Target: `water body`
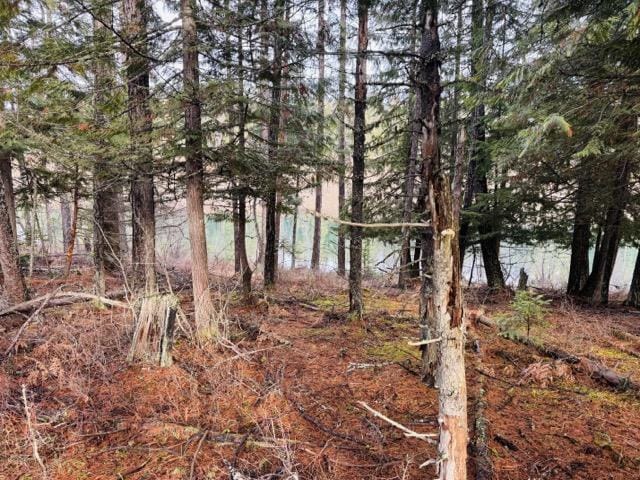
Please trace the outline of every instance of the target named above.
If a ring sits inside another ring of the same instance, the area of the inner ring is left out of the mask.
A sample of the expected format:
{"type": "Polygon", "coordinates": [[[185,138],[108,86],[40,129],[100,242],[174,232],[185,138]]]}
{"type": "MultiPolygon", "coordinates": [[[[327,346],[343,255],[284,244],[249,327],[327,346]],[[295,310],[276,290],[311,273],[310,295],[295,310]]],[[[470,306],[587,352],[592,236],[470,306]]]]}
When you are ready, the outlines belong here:
{"type": "MultiPolygon", "coordinates": [[[[562,289],[566,284],[569,270],[570,250],[551,243],[532,246],[502,244],[501,259],[506,280],[511,285],[517,285],[520,268],[524,268],[529,276],[529,284],[536,287],[562,289]]],[[[398,245],[367,238],[364,242],[364,265],[368,272],[379,275],[392,275],[396,270],[398,258],[398,245]]],[[[233,226],[231,221],[209,219],[206,226],[209,254],[212,262],[233,262],[233,226]]],[[[167,240],[159,242],[159,254],[169,261],[188,258],[188,241],[186,223],[179,225],[165,226],[161,231],[167,240]]],[[[611,282],[611,292],[626,291],[629,287],[637,253],[636,248],[620,247],[611,282]]],[[[296,267],[308,267],[310,263],[314,220],[311,215],[301,213],[298,218],[296,256],[296,267]]],[[[321,242],[321,270],[334,272],[337,268],[337,224],[323,219],[321,242]]],[[[279,256],[280,268],[291,268],[291,243],[293,219],[289,214],[281,219],[281,245],[279,256]]],[[[465,256],[463,276],[467,281],[472,278],[473,283],[484,283],[484,272],[480,252],[478,247],[475,254],[470,248],[465,256]]],[[[250,261],[254,260],[257,253],[257,242],[254,223],[247,224],[247,248],[250,261]]]]}

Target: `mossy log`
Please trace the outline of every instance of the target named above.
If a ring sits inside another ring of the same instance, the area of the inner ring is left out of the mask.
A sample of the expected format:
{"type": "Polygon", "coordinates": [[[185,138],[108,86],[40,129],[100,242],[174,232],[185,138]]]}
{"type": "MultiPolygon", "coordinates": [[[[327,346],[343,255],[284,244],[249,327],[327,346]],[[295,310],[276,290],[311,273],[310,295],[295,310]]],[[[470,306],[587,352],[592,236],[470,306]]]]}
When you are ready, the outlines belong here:
{"type": "MultiPolygon", "coordinates": [[[[636,392],[640,392],[640,384],[631,380],[630,378],[622,375],[594,360],[574,355],[559,348],[545,344],[517,334],[510,333],[502,336],[513,341],[532,347],[539,353],[544,356],[564,361],[571,364],[578,364],[591,376],[619,390],[632,390],[636,392]]],[[[478,323],[495,328],[497,328],[496,323],[492,320],[484,315],[478,315],[475,319],[478,323]]]]}

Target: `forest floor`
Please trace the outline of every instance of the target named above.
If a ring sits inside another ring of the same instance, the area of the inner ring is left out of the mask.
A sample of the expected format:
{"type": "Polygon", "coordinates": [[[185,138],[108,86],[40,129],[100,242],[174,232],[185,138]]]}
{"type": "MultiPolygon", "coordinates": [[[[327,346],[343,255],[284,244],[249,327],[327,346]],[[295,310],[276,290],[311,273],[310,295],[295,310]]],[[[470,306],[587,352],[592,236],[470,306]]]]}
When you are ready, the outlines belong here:
{"type": "MultiPolygon", "coordinates": [[[[335,276],[284,272],[279,286],[250,305],[243,304],[226,281],[221,280],[215,296],[219,313],[234,327],[233,345],[199,344],[180,337],[174,351],[175,365],[164,369],[125,362],[133,320],[127,309],[100,309],[89,302],[47,309],[25,329],[12,352],[0,362],[0,479],[294,479],[433,479],[433,467],[418,467],[436,454],[434,445],[410,437],[367,411],[361,402],[415,431],[437,433],[437,392],[423,385],[418,376],[419,350],[407,344],[417,336],[418,289],[403,291],[371,283],[366,291],[366,314],[362,320],[347,317],[346,282],[335,276]]],[[[494,479],[640,479],[640,393],[616,391],[594,379],[580,367],[542,357],[532,348],[498,336],[494,329],[470,321],[467,355],[470,436],[473,440],[476,403],[481,387],[486,393],[489,447],[494,479]]],[[[596,360],[640,383],[640,324],[638,312],[619,306],[597,309],[575,305],[562,296],[555,296],[545,323],[531,332],[535,339],[596,360]]],[[[58,289],[91,291],[89,272],[65,279],[33,278],[29,284],[35,297],[58,289]]],[[[509,310],[509,297],[492,298],[476,288],[467,292],[467,308],[472,312],[482,308],[492,317],[509,310]]],[[[8,348],[24,318],[0,317],[0,355],[8,348]]],[[[182,293],[184,310],[190,312],[189,294],[182,293]]],[[[470,447],[470,470],[475,471],[474,452],[470,447]]],[[[118,289],[117,280],[110,279],[110,288],[118,289]]]]}

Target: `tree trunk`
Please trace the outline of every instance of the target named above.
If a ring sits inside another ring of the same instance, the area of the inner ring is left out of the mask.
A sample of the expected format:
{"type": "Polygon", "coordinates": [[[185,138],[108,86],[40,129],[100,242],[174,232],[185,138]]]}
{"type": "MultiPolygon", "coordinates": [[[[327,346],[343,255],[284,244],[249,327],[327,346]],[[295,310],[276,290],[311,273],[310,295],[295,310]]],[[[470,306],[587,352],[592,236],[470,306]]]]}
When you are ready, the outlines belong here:
{"type": "MultiPolygon", "coordinates": [[[[365,134],[366,128],[365,117],[367,103],[366,75],[368,36],[368,14],[369,0],[358,0],[358,47],[356,60],[355,81],[354,137],[353,150],[352,192],[351,199],[351,221],[355,223],[363,223],[363,216],[364,177],[365,169],[365,134]]],[[[350,233],[349,307],[351,313],[362,315],[363,311],[362,278],[362,244],[363,228],[358,226],[350,226],[350,233]]]]}
{"type": "MultiPolygon", "coordinates": [[[[235,191],[232,194],[232,218],[233,228],[234,250],[234,270],[235,274],[239,274],[241,272],[240,257],[240,252],[239,219],[239,211],[238,213],[239,205],[238,195],[236,191],[235,191]]],[[[237,190],[237,186],[233,186],[234,190],[237,190]]]]}
{"type": "MultiPolygon", "coordinates": [[[[463,209],[468,210],[473,204],[477,194],[488,194],[487,173],[490,167],[491,161],[486,144],[485,105],[481,101],[474,109],[472,116],[473,122],[471,145],[471,157],[468,170],[467,183],[463,200],[463,209]]],[[[479,86],[475,95],[483,95],[486,88],[489,61],[488,57],[491,43],[494,10],[495,6],[491,0],[485,8],[483,0],[472,0],[472,48],[474,52],[471,64],[471,76],[476,79],[479,86]]],[[[499,258],[500,244],[500,225],[491,207],[487,205],[479,213],[478,229],[487,283],[491,289],[502,289],[506,286],[499,258]]],[[[470,223],[468,218],[462,218],[459,241],[462,262],[468,242],[470,223]]]]}
{"type": "MultiPolygon", "coordinates": [[[[95,271],[94,285],[98,295],[105,295],[105,271],[114,272],[120,270],[120,248],[119,185],[112,170],[111,159],[106,157],[103,152],[107,150],[105,143],[99,139],[99,150],[95,158],[93,174],[93,225],[94,241],[93,256],[95,271]]],[[[94,59],[94,120],[95,128],[101,132],[108,124],[107,109],[110,100],[109,95],[114,87],[114,76],[115,62],[113,56],[94,59]]],[[[96,49],[106,48],[113,40],[113,35],[109,29],[113,24],[113,13],[111,4],[95,5],[93,12],[93,21],[94,41],[96,49]]]]}
{"type": "MultiPolygon", "coordinates": [[[[340,170],[338,181],[338,202],[339,218],[344,220],[345,210],[345,193],[346,154],[345,151],[346,145],[345,138],[346,104],[345,98],[346,86],[346,28],[347,4],[346,0],[340,0],[340,23],[339,46],[339,73],[338,96],[338,124],[339,132],[338,159],[340,170]]],[[[345,276],[346,270],[346,248],[345,229],[343,225],[338,225],[337,254],[337,273],[341,276],[345,276]]]]}
{"type": "Polygon", "coordinates": [[[248,296],[251,292],[252,288],[251,284],[252,274],[247,255],[245,239],[246,237],[246,198],[244,194],[240,194],[238,201],[239,220],[238,224],[240,243],[240,250],[239,250],[241,274],[242,286],[242,291],[245,296],[248,296]]]}
{"type": "MultiPolygon", "coordinates": [[[[283,48],[281,36],[277,32],[273,39],[273,52],[271,97],[270,108],[270,118],[268,132],[268,160],[276,173],[271,180],[270,189],[265,198],[266,205],[265,248],[264,283],[264,287],[275,285],[278,262],[278,219],[277,208],[278,204],[277,185],[277,166],[279,150],[278,146],[282,104],[282,52],[283,48]]],[[[279,19],[284,16],[284,0],[277,0],[274,16],[279,19]]]]}
{"type": "Polygon", "coordinates": [[[62,238],[62,250],[65,254],[69,247],[70,242],[71,222],[71,210],[66,194],[60,197],[61,220],[62,238]]]}
{"type": "Polygon", "coordinates": [[[413,255],[413,259],[412,263],[409,268],[410,277],[415,279],[420,277],[420,267],[422,252],[421,239],[417,237],[414,241],[413,255]]]}
{"type": "Polygon", "coordinates": [[[264,252],[265,248],[264,243],[264,238],[263,231],[264,233],[265,216],[265,212],[264,205],[261,205],[261,223],[258,218],[257,207],[257,199],[254,198],[252,205],[252,211],[254,220],[254,224],[256,236],[256,256],[255,265],[257,270],[259,265],[263,264],[264,260],[264,252]]]}
{"type": "Polygon", "coordinates": [[[3,184],[4,194],[4,199],[7,210],[9,216],[15,244],[17,245],[17,228],[15,202],[12,173],[11,156],[9,152],[0,149],[0,180],[3,184]]]}
{"type": "MultiPolygon", "coordinates": [[[[482,210],[478,228],[481,250],[487,283],[489,289],[505,289],[505,282],[499,257],[500,247],[500,225],[491,207],[487,204],[482,210]]],[[[482,194],[486,196],[488,192],[487,174],[491,165],[491,159],[486,144],[486,125],[485,106],[482,102],[476,109],[474,113],[473,144],[472,155],[477,157],[475,177],[477,182],[474,188],[474,194],[482,194]]],[[[493,0],[489,0],[483,12],[478,13],[483,16],[480,20],[480,31],[474,35],[479,37],[482,52],[478,56],[478,64],[475,68],[476,74],[481,77],[482,95],[486,89],[489,61],[488,57],[492,39],[493,16],[495,7],[493,0]]]]}
{"type": "Polygon", "coordinates": [[[127,207],[128,205],[125,196],[127,195],[123,191],[124,185],[121,185],[118,189],[116,200],[117,206],[118,222],[120,226],[119,244],[120,254],[120,259],[124,267],[130,260],[130,252],[128,235],[126,226],[127,222],[126,222],[128,215],[127,207]]]}
{"type": "Polygon", "coordinates": [[[584,286],[589,275],[589,257],[590,235],[590,219],[586,204],[586,190],[580,183],[576,195],[576,202],[571,250],[571,255],[567,294],[572,295],[577,295],[584,286]]]}
{"type": "MultiPolygon", "coordinates": [[[[245,192],[241,190],[238,194],[237,198],[238,220],[237,243],[236,247],[238,252],[240,271],[242,283],[242,291],[245,296],[249,296],[252,288],[252,271],[249,264],[246,246],[246,224],[247,220],[246,209],[246,196],[245,192]]],[[[238,140],[238,157],[235,159],[239,162],[243,160],[245,155],[246,135],[246,110],[245,105],[242,101],[238,106],[238,123],[239,127],[238,140]]],[[[238,78],[239,94],[240,98],[244,98],[244,71],[243,42],[242,29],[240,29],[240,33],[238,37],[238,78]]]]}
{"type": "Polygon", "coordinates": [[[626,303],[628,305],[636,308],[640,307],[640,248],[637,255],[634,269],[631,283],[626,303]]]}
{"type": "Polygon", "coordinates": [[[620,162],[614,180],[614,184],[612,189],[610,206],[607,210],[601,238],[598,249],[594,256],[594,263],[592,271],[579,295],[593,304],[604,304],[608,303],[609,282],[617,254],[620,238],[620,229],[629,194],[628,189],[631,161],[627,158],[623,158],[620,162]]]}
{"type": "Polygon", "coordinates": [[[126,70],[128,97],[128,115],[133,158],[131,186],[132,224],[132,266],[138,283],[143,276],[146,293],[157,292],[157,283],[155,263],[155,214],[152,141],[152,113],[149,106],[149,81],[150,63],[147,55],[148,45],[147,31],[150,8],[146,0],[123,0],[123,27],[125,38],[126,70]]]}
{"type": "Polygon", "coordinates": [[[23,275],[21,270],[17,246],[11,221],[10,208],[6,201],[7,195],[4,181],[0,181],[0,267],[2,272],[4,283],[4,295],[11,305],[23,302],[27,299],[27,291],[23,275]]]}
{"type": "MultiPolygon", "coordinates": [[[[318,0],[317,52],[318,56],[318,109],[319,119],[318,130],[319,154],[321,159],[323,158],[324,148],[324,119],[325,97],[325,41],[327,33],[327,28],[324,17],[325,13],[325,0],[318,0]]],[[[321,167],[317,167],[316,172],[315,203],[314,229],[312,246],[311,267],[314,270],[318,270],[320,266],[321,234],[322,220],[321,216],[322,206],[322,180],[321,167]]]]}
{"type": "Polygon", "coordinates": [[[73,255],[77,237],[78,225],[79,203],[79,187],[78,170],[76,166],[76,178],[73,193],[73,212],[71,220],[71,226],[69,234],[69,241],[66,252],[66,259],[65,276],[69,275],[71,266],[73,261],[73,255]]]}
{"type": "MultiPolygon", "coordinates": [[[[479,104],[473,109],[472,118],[471,153],[468,166],[462,207],[462,211],[468,211],[474,203],[475,195],[478,189],[479,147],[479,136],[484,133],[483,127],[479,122],[484,120],[484,105],[479,104]]],[[[472,52],[471,67],[471,77],[475,79],[479,74],[482,63],[483,32],[484,16],[483,0],[472,0],[471,11],[471,48],[472,52]]],[[[460,248],[460,259],[462,264],[466,249],[469,245],[470,219],[463,215],[460,222],[460,234],[458,239],[460,248]]]]}
{"type": "MultiPolygon", "coordinates": [[[[433,68],[428,61],[429,56],[434,54],[434,48],[439,49],[439,43],[433,44],[430,20],[437,7],[428,0],[423,0],[420,9],[418,20],[420,24],[420,37],[419,56],[421,60],[416,77],[416,84],[419,90],[416,96],[420,103],[415,106],[420,115],[418,121],[423,135],[427,133],[425,121],[430,121],[438,128],[438,113],[431,110],[439,108],[439,90],[434,98],[433,92],[426,91],[436,79],[439,87],[439,77],[433,78],[433,68]]],[[[434,305],[434,235],[431,230],[423,229],[419,232],[421,249],[420,262],[420,268],[422,275],[420,294],[420,339],[426,341],[436,338],[436,330],[434,305]]],[[[422,220],[426,222],[432,220],[432,205],[429,201],[430,173],[434,161],[439,161],[439,156],[434,160],[434,155],[439,154],[438,133],[429,131],[429,138],[423,136],[420,169],[421,182],[418,203],[422,220]]],[[[427,385],[434,386],[436,379],[438,348],[437,344],[429,344],[421,346],[422,356],[422,378],[427,385]]],[[[440,66],[436,64],[436,70],[440,66]]]]}
{"type": "MultiPolygon", "coordinates": [[[[404,184],[403,187],[403,209],[402,220],[405,224],[411,222],[413,210],[413,201],[419,138],[420,134],[421,126],[420,122],[422,117],[420,91],[419,85],[415,82],[413,97],[410,101],[408,129],[408,149],[406,159],[404,184]]],[[[403,226],[401,234],[401,243],[400,260],[398,280],[398,287],[402,289],[406,288],[406,282],[409,276],[409,266],[411,262],[411,229],[407,226],[403,226]]],[[[417,33],[415,27],[413,31],[410,48],[413,53],[415,51],[416,37],[417,33]]],[[[414,26],[416,22],[417,12],[414,5],[414,26]]],[[[415,72],[410,76],[415,77],[415,72]]]]}
{"type": "MultiPolygon", "coordinates": [[[[500,237],[496,227],[483,222],[478,227],[481,237],[484,236],[480,241],[481,252],[483,257],[483,261],[488,287],[493,290],[505,289],[505,281],[499,256],[500,252],[500,237]]],[[[491,215],[489,212],[487,215],[491,215]]]]}
{"type": "Polygon", "coordinates": [[[199,85],[199,65],[197,32],[194,14],[195,0],[181,0],[181,8],[183,43],[183,86],[185,98],[185,153],[187,182],[186,191],[187,212],[191,253],[191,266],[196,327],[199,337],[216,337],[219,332],[219,325],[215,322],[214,309],[209,289],[208,260],[204,210],[202,140],[201,115],[199,85]]]}
{"type": "Polygon", "coordinates": [[[467,402],[464,357],[464,333],[459,245],[454,236],[458,233],[458,217],[455,213],[449,180],[445,177],[440,160],[440,151],[438,142],[440,86],[439,63],[440,48],[437,19],[437,0],[425,0],[424,11],[424,28],[421,52],[422,61],[420,79],[425,105],[422,152],[428,195],[427,199],[433,232],[432,296],[424,299],[424,289],[421,300],[432,304],[433,322],[438,353],[436,376],[436,385],[438,389],[440,437],[438,447],[438,462],[439,480],[466,480],[467,439],[467,402]]]}
{"type": "Polygon", "coordinates": [[[299,198],[299,177],[296,177],[296,199],[295,206],[293,214],[292,226],[291,241],[291,255],[290,268],[295,270],[296,264],[296,259],[297,237],[298,222],[299,208],[298,204],[299,198]]]}
{"type": "MultiPolygon", "coordinates": [[[[454,67],[454,79],[451,121],[451,155],[450,153],[452,172],[455,168],[456,156],[456,151],[458,144],[459,120],[460,100],[461,60],[461,52],[463,47],[462,40],[462,36],[464,31],[463,18],[463,10],[464,2],[459,2],[457,8],[456,16],[457,20],[456,31],[456,41],[454,67]]],[[[462,207],[459,204],[458,208],[462,207]]]]}

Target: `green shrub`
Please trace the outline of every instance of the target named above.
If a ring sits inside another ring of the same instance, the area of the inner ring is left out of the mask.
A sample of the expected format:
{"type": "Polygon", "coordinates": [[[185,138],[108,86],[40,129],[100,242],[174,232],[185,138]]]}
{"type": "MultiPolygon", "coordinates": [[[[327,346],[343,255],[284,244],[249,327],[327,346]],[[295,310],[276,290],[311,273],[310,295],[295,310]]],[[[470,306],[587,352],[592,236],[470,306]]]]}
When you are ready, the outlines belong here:
{"type": "Polygon", "coordinates": [[[518,291],[510,305],[512,309],[512,313],[501,316],[498,320],[498,324],[501,330],[505,332],[512,332],[525,326],[527,338],[529,338],[531,327],[542,323],[547,312],[546,306],[550,303],[550,300],[544,299],[542,295],[536,295],[524,290],[518,291]]]}

